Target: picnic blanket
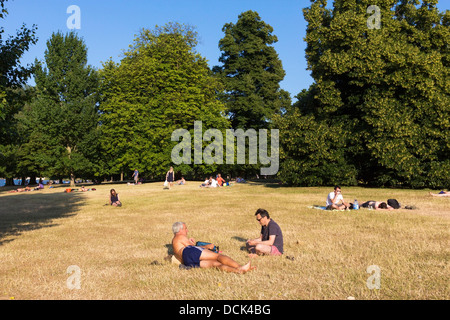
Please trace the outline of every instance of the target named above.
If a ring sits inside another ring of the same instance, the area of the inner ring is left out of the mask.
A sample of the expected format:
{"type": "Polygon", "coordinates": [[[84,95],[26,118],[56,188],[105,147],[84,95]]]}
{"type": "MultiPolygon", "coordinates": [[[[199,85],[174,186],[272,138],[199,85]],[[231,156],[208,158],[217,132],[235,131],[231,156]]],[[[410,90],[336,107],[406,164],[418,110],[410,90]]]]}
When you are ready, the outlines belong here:
{"type": "Polygon", "coordinates": [[[309,206],[307,207],[311,209],[326,210],[326,206],[312,205],[314,206],[309,206]]]}

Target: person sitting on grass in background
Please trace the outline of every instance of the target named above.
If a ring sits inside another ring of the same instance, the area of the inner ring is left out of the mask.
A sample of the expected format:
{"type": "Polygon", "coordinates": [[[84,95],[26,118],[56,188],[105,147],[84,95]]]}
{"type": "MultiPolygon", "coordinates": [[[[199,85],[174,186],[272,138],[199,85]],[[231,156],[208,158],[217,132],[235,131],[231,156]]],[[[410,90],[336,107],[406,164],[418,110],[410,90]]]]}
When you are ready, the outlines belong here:
{"type": "Polygon", "coordinates": [[[178,185],[185,185],[186,183],[186,181],[184,177],[180,177],[182,178],[176,182],[178,185]]]}
{"type": "Polygon", "coordinates": [[[204,182],[204,183],[201,184],[200,187],[209,187],[210,183],[210,181],[207,177],[204,182]]]}
{"type": "Polygon", "coordinates": [[[332,209],[341,210],[346,210],[350,208],[350,205],[344,201],[341,190],[340,186],[334,186],[334,191],[329,193],[327,198],[326,201],[326,209],[329,210],[334,210],[332,209]]]}
{"type": "Polygon", "coordinates": [[[110,192],[109,199],[109,203],[111,206],[120,207],[122,206],[122,204],[119,198],[119,194],[117,193],[116,193],[115,189],[111,189],[110,192]]]}
{"type": "Polygon", "coordinates": [[[209,187],[211,188],[215,188],[219,186],[216,180],[212,178],[214,177],[210,176],[209,181],[209,187]]]}
{"type": "Polygon", "coordinates": [[[220,172],[217,176],[217,179],[216,180],[219,186],[222,187],[223,185],[226,181],[222,178],[220,172]]]}
{"type": "Polygon", "coordinates": [[[172,229],[174,235],[172,243],[174,254],[178,261],[180,261],[182,265],[188,268],[216,268],[223,271],[243,274],[253,269],[250,262],[242,266],[228,256],[217,253],[206,249],[213,249],[215,245],[211,244],[204,246],[195,246],[196,240],[187,238],[188,230],[186,224],[183,222],[177,222],[173,224],[172,229]]]}
{"type": "Polygon", "coordinates": [[[37,190],[40,190],[44,189],[44,184],[42,179],[40,179],[40,181],[37,187],[34,188],[35,192],[37,190]]]}
{"type": "Polygon", "coordinates": [[[257,220],[261,226],[261,233],[259,238],[247,240],[246,245],[248,251],[252,257],[255,255],[268,255],[281,256],[283,253],[283,237],[281,229],[277,223],[272,219],[270,217],[269,213],[264,209],[258,209],[255,214],[257,220]]]}

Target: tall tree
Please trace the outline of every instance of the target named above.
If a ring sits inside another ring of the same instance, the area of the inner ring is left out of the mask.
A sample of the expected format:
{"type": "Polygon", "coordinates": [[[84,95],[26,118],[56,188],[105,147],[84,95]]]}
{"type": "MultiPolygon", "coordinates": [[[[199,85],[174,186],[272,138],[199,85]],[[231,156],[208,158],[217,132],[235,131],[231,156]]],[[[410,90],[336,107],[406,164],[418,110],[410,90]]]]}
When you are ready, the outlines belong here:
{"type": "Polygon", "coordinates": [[[59,32],[54,34],[47,42],[47,48],[45,52],[45,62],[36,61],[35,79],[36,83],[36,97],[31,105],[28,120],[33,129],[28,146],[29,150],[33,152],[35,160],[39,162],[44,174],[69,177],[73,186],[76,175],[91,175],[96,169],[92,157],[96,154],[98,137],[98,76],[96,71],[87,64],[87,49],[85,43],[73,32],[63,34],[59,32]]]}
{"type": "MultiPolygon", "coordinates": [[[[136,168],[147,177],[163,177],[172,163],[171,152],[176,143],[171,141],[172,133],[178,129],[188,129],[193,137],[194,121],[202,121],[204,129],[210,128],[225,129],[229,124],[223,115],[224,107],[216,98],[216,93],[220,88],[220,83],[214,78],[205,58],[196,52],[197,34],[192,27],[174,23],[170,23],[162,27],[157,27],[153,30],[143,29],[118,65],[110,61],[106,63],[101,71],[102,85],[101,120],[102,146],[107,157],[105,161],[111,172],[117,174],[121,172],[130,173],[136,168]]],[[[177,168],[181,172],[192,175],[209,170],[205,166],[184,165],[177,168]]]]}
{"type": "MultiPolygon", "coordinates": [[[[20,63],[20,59],[30,46],[36,44],[37,40],[36,33],[37,28],[34,24],[30,30],[25,24],[17,32],[15,36],[10,36],[5,40],[3,37],[4,30],[0,27],[0,176],[7,177],[7,184],[13,184],[13,178],[16,173],[17,158],[16,151],[19,140],[15,116],[22,108],[27,98],[23,87],[31,75],[33,67],[29,65],[23,67],[20,63]]],[[[8,12],[5,6],[6,0],[0,0],[0,20],[5,18],[8,12]]]]}
{"type": "Polygon", "coordinates": [[[222,98],[227,107],[227,112],[231,120],[233,128],[251,129],[268,128],[273,115],[281,111],[290,105],[291,101],[288,93],[280,88],[280,83],[285,76],[281,61],[273,45],[279,40],[273,33],[273,28],[262,20],[257,12],[248,11],[239,15],[237,23],[228,23],[222,28],[225,35],[219,42],[219,48],[223,52],[219,60],[223,65],[214,67],[214,72],[218,75],[224,84],[225,89],[222,98]]]}
{"type": "Polygon", "coordinates": [[[376,1],[336,0],[329,9],[325,0],[316,0],[303,12],[308,23],[306,39],[307,43],[306,56],[315,83],[296,106],[301,113],[296,115],[299,123],[312,115],[317,123],[326,124],[331,132],[341,134],[344,138],[339,144],[330,146],[329,153],[339,149],[346,164],[356,167],[356,179],[375,185],[399,185],[417,187],[433,187],[449,185],[450,172],[450,98],[448,94],[449,64],[450,59],[448,45],[450,31],[448,22],[449,12],[443,13],[437,9],[437,1],[400,1],[380,0],[376,1]]]}

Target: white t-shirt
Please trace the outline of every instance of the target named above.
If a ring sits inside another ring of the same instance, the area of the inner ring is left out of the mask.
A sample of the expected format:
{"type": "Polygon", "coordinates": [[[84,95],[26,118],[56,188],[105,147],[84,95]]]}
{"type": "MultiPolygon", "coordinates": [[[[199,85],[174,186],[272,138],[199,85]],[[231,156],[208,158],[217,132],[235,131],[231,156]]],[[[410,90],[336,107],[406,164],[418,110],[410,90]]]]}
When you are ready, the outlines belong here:
{"type": "Polygon", "coordinates": [[[211,187],[217,187],[218,185],[217,181],[214,179],[213,178],[210,186],[211,187]]]}
{"type": "Polygon", "coordinates": [[[327,206],[334,204],[340,203],[338,202],[344,199],[343,198],[342,194],[338,194],[336,199],[334,203],[331,201],[334,199],[335,195],[334,191],[332,192],[330,192],[327,198],[326,203],[327,206]]]}

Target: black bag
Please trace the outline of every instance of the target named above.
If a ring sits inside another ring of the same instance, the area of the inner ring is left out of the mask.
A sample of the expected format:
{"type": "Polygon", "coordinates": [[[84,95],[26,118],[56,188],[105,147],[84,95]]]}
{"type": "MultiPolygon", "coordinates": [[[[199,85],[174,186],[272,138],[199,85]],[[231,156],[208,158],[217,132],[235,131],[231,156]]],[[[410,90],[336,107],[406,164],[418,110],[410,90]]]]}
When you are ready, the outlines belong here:
{"type": "Polygon", "coordinates": [[[401,206],[399,202],[395,199],[388,199],[387,202],[387,204],[395,209],[399,209],[401,206]]]}

